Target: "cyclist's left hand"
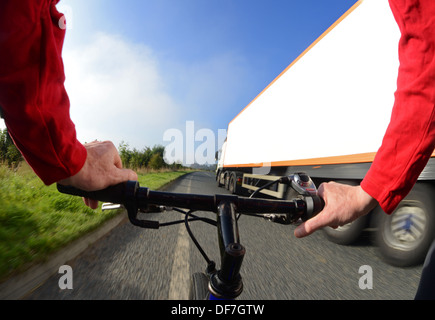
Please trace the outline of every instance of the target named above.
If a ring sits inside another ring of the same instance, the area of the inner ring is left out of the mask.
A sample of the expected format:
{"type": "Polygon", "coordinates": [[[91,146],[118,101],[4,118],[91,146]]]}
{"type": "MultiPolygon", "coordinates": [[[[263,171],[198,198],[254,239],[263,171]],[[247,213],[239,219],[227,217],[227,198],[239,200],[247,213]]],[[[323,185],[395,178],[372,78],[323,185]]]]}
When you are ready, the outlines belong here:
{"type": "MultiPolygon", "coordinates": [[[[112,142],[108,141],[102,142],[95,141],[84,145],[87,151],[87,157],[84,165],[80,171],[74,176],[58,182],[59,184],[72,186],[87,191],[95,191],[104,189],[108,187],[125,181],[132,180],[136,181],[138,178],[136,173],[131,170],[122,168],[122,161],[116,148],[112,142]]],[[[95,210],[98,206],[98,201],[90,199],[84,199],[85,204],[95,210]]]]}

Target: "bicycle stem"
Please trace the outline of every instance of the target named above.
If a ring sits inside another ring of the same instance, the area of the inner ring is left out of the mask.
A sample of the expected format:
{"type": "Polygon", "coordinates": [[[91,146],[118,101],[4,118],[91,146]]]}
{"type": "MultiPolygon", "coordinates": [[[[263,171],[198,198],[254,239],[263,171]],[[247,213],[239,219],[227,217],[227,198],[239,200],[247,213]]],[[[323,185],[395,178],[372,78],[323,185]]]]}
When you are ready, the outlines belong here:
{"type": "Polygon", "coordinates": [[[240,243],[238,226],[236,216],[236,209],[235,205],[231,200],[231,196],[225,200],[221,201],[218,207],[217,223],[219,244],[221,256],[221,270],[211,275],[210,280],[209,290],[212,296],[217,299],[234,299],[238,297],[243,290],[243,283],[239,272],[241,267],[246,250],[240,243]]]}

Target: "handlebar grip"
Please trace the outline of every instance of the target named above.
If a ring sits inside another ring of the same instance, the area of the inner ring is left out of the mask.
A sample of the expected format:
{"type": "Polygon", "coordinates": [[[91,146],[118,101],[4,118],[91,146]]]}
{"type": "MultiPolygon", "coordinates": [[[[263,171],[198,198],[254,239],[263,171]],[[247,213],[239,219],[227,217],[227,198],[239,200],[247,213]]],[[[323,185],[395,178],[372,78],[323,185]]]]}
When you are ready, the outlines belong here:
{"type": "Polygon", "coordinates": [[[130,195],[134,196],[137,186],[137,182],[130,181],[128,182],[124,182],[117,185],[111,186],[105,189],[97,191],[85,191],[74,187],[57,184],[57,188],[59,192],[66,194],[87,198],[104,202],[109,202],[119,204],[125,204],[128,200],[129,194],[128,190],[132,189],[130,195]]]}
{"type": "Polygon", "coordinates": [[[141,220],[137,218],[137,208],[136,193],[139,188],[139,183],[136,181],[128,181],[97,191],[85,191],[74,187],[57,184],[57,188],[59,192],[70,195],[83,197],[103,202],[107,202],[124,205],[126,207],[129,219],[132,224],[141,228],[158,229],[160,225],[158,221],[141,220]]]}
{"type": "Polygon", "coordinates": [[[325,205],[324,201],[320,196],[316,195],[313,195],[305,197],[305,200],[307,205],[307,209],[305,213],[301,216],[301,218],[304,222],[312,218],[322,211],[325,205]]]}

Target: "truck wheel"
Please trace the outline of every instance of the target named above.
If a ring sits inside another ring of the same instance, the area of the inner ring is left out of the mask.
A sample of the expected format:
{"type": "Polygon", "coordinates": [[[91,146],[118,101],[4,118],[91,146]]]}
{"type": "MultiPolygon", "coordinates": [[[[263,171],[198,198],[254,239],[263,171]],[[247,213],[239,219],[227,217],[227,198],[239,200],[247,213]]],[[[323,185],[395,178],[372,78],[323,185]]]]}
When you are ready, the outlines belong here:
{"type": "Polygon", "coordinates": [[[235,194],[236,189],[235,182],[236,184],[235,174],[231,174],[229,178],[228,190],[229,190],[231,194],[235,194]]]}
{"type": "Polygon", "coordinates": [[[224,178],[224,188],[227,190],[229,190],[229,183],[230,177],[230,173],[225,173],[224,178]]]}
{"type": "MultiPolygon", "coordinates": [[[[350,223],[335,229],[330,227],[324,227],[323,231],[329,241],[341,245],[349,245],[355,242],[359,238],[362,233],[363,229],[365,229],[367,225],[368,219],[368,215],[361,217],[354,221],[350,223]]],[[[358,185],[358,183],[354,181],[348,180],[342,181],[335,181],[338,183],[354,186],[358,185]]]]}
{"type": "Polygon", "coordinates": [[[221,173],[220,170],[216,176],[216,182],[218,187],[221,187],[222,185],[220,181],[221,181],[221,173]]]}
{"type": "Polygon", "coordinates": [[[360,236],[363,230],[367,227],[368,215],[365,215],[352,222],[340,227],[336,229],[329,227],[325,227],[323,230],[328,240],[334,243],[342,245],[349,245],[355,242],[360,236]]]}
{"type": "Polygon", "coordinates": [[[435,191],[434,187],[428,184],[421,183],[417,183],[408,196],[402,201],[394,212],[390,215],[385,214],[380,208],[375,213],[377,230],[375,238],[376,243],[379,247],[380,252],[386,262],[394,266],[403,267],[417,265],[423,262],[430,246],[434,238],[435,224],[435,191]]]}

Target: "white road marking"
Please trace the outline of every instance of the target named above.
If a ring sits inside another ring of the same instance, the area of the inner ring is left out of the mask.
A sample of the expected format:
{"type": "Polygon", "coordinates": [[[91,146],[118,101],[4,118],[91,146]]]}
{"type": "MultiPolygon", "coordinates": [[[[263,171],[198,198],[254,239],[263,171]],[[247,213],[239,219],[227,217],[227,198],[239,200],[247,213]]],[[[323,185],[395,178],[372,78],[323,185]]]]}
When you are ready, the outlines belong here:
{"type": "MultiPolygon", "coordinates": [[[[169,300],[186,300],[188,299],[190,283],[190,271],[189,264],[190,240],[184,224],[180,224],[178,231],[178,236],[177,243],[175,248],[173,265],[171,275],[171,279],[169,291],[169,300]]],[[[189,179],[187,190],[187,194],[191,192],[191,186],[193,180],[189,179]]],[[[184,218],[184,215],[181,216],[184,218]]]]}

